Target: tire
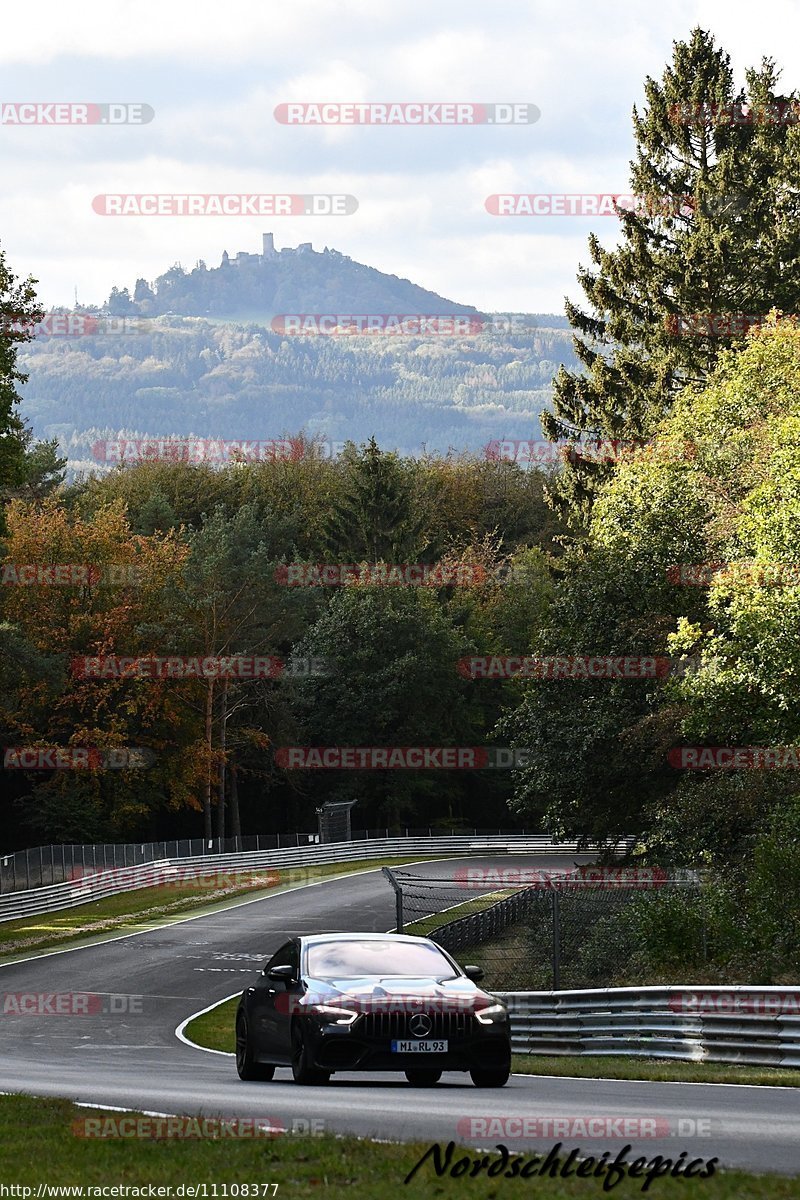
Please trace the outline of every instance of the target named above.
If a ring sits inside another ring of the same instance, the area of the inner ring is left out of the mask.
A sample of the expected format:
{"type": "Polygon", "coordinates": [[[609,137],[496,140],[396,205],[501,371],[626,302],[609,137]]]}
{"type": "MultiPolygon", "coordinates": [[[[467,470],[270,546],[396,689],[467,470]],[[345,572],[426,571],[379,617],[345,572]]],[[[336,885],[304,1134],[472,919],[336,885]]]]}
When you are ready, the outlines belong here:
{"type": "Polygon", "coordinates": [[[426,1087],[433,1086],[439,1082],[442,1074],[441,1070],[430,1068],[409,1068],[404,1072],[409,1083],[415,1086],[422,1087],[426,1087]]]}
{"type": "Polygon", "coordinates": [[[504,1086],[508,1081],[510,1074],[510,1067],[499,1067],[495,1068],[472,1068],[469,1072],[474,1085],[481,1088],[496,1088],[504,1086]]]}
{"type": "Polygon", "coordinates": [[[236,1067],[240,1079],[246,1081],[269,1081],[273,1079],[275,1066],[258,1063],[254,1060],[251,1049],[247,1021],[245,1014],[241,1012],[237,1015],[236,1024],[236,1067]]]}
{"type": "Polygon", "coordinates": [[[311,1065],[307,1042],[301,1024],[297,1021],[292,1028],[292,1072],[295,1083],[302,1085],[322,1085],[329,1082],[331,1072],[320,1069],[311,1065]]]}

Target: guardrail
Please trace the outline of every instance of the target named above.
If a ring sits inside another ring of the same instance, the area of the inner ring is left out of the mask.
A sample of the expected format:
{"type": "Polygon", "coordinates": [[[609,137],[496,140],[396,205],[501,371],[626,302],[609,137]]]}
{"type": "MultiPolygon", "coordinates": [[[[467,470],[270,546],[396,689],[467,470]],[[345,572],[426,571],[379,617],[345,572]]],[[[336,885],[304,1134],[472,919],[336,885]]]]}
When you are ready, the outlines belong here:
{"type": "Polygon", "coordinates": [[[76,906],[126,891],[219,873],[312,866],[335,862],[356,862],[367,859],[391,857],[502,852],[535,853],[548,852],[574,854],[578,850],[575,841],[554,845],[548,837],[506,834],[478,838],[466,836],[389,838],[319,844],[291,849],[195,856],[125,867],[113,867],[84,875],[79,879],[44,887],[0,895],[0,922],[76,906]]]}
{"type": "MultiPolygon", "coordinates": [[[[294,848],[317,844],[330,844],[317,833],[292,833],[253,834],[222,839],[186,838],[152,842],[46,845],[0,854],[0,894],[11,891],[23,891],[69,881],[76,869],[106,869],[203,856],[294,848]]],[[[405,828],[402,834],[399,829],[391,834],[388,828],[373,830],[354,830],[346,838],[334,838],[333,842],[387,839],[391,836],[422,837],[462,836],[487,837],[536,837],[536,833],[525,828],[514,830],[463,828],[457,831],[431,828],[405,828]]]]}
{"type": "Polygon", "coordinates": [[[595,989],[554,992],[498,992],[510,1010],[513,1051],[520,1054],[557,1055],[610,1055],[792,1067],[800,1067],[800,988],[779,987],[682,985],[662,987],[595,989]]]}

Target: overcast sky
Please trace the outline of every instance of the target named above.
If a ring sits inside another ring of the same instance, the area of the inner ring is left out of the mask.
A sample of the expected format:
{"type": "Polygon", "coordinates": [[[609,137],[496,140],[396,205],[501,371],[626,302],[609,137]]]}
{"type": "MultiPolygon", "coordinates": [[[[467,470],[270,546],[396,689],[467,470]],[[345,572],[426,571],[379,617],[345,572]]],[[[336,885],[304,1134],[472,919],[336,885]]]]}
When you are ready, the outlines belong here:
{"type": "Polygon", "coordinates": [[[146,125],[63,127],[0,125],[0,243],[14,272],[36,276],[44,305],[71,304],[75,286],[82,303],[101,302],[114,284],[132,287],[138,275],[151,280],[174,263],[217,265],[222,249],[259,251],[262,231],[273,230],[278,247],[312,241],[486,311],[561,311],[565,293],[579,299],[575,276],[591,229],[613,242],[616,218],[495,217],[483,205],[496,192],[617,193],[629,191],[632,104],[641,102],[645,75],[660,76],[675,39],[686,40],[696,23],[710,30],[731,55],[738,82],[766,54],[778,60],[786,90],[800,85],[800,13],[797,0],[762,0],[758,5],[712,0],[674,0],[664,7],[641,0],[479,3],[474,0],[411,0],[392,6],[369,0],[319,0],[282,4],[253,0],[82,0],[81,5],[39,0],[3,6],[0,38],[1,102],[126,102],[152,105],[156,117],[146,125]],[[278,124],[275,105],[291,101],[435,101],[528,102],[542,110],[537,123],[513,126],[322,128],[278,124]],[[91,206],[98,193],[346,193],[359,199],[356,214],[336,217],[99,216],[91,206]]]}

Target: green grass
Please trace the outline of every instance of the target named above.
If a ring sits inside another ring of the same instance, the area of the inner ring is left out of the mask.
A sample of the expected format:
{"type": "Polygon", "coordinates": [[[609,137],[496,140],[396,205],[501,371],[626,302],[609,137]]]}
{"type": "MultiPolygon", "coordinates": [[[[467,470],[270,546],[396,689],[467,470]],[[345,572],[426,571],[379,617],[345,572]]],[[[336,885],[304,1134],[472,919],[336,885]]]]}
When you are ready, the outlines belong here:
{"type": "MultiPolygon", "coordinates": [[[[100,1139],[76,1136],[72,1125],[103,1116],[113,1122],[132,1114],[104,1113],[102,1109],[77,1108],[66,1100],[0,1095],[0,1183],[35,1188],[39,1184],[93,1186],[124,1185],[135,1187],[210,1184],[278,1184],[277,1200],[305,1200],[310,1197],[356,1200],[374,1200],[375,1196],[399,1194],[414,1200],[425,1198],[496,1200],[519,1194],[546,1200],[568,1200],[604,1196],[600,1179],[527,1178],[521,1189],[503,1178],[436,1176],[429,1160],[405,1187],[402,1182],[427,1150],[429,1143],[375,1143],[351,1137],[291,1135],[257,1139],[209,1138],[192,1140],[143,1138],[100,1139]]],[[[707,1180],[658,1179],[649,1193],[665,1200],[690,1200],[700,1194],[704,1200],[790,1200],[797,1195],[797,1180],[772,1175],[760,1176],[738,1172],[719,1173],[707,1180]]],[[[613,1189],[614,1197],[642,1196],[642,1179],[625,1180],[613,1189]]],[[[475,1151],[455,1150],[452,1163],[463,1154],[475,1156],[475,1151]]],[[[274,1194],[259,1188],[259,1197],[274,1194]]],[[[267,1112],[269,1086],[264,1084],[267,1112]]],[[[214,1116],[212,1103],[204,1115],[214,1116]]],[[[489,1163],[495,1161],[496,1151],[490,1152],[489,1163]]]]}
{"type": "Polygon", "coordinates": [[[549,964],[549,945],[533,957],[530,932],[528,922],[523,920],[512,924],[489,940],[460,950],[461,959],[482,967],[485,973],[484,986],[491,991],[508,991],[547,990],[552,987],[552,974],[549,964]]]}
{"type": "Polygon", "coordinates": [[[184,1035],[191,1041],[201,1046],[216,1050],[233,1053],[235,1049],[235,1015],[238,999],[237,995],[191,1021],[184,1031],[184,1035]]]}
{"type": "Polygon", "coordinates": [[[488,893],[476,897],[443,911],[404,925],[404,932],[417,936],[428,936],[444,925],[461,918],[486,909],[513,894],[518,889],[511,888],[488,893]]]}
{"type": "Polygon", "coordinates": [[[614,1055],[576,1056],[513,1055],[513,1071],[522,1073],[542,1075],[625,1080],[675,1081],[783,1086],[800,1087],[800,1069],[754,1066],[709,1062],[699,1063],[647,1058],[632,1058],[614,1055]]]}
{"type": "MultiPolygon", "coordinates": [[[[800,1071],[787,1068],[753,1067],[722,1063],[693,1063],[669,1060],[629,1058],[621,1056],[573,1056],[513,1055],[513,1072],[527,1074],[589,1078],[608,1078],[620,1080],[676,1081],[800,1087],[800,1071]]],[[[238,997],[234,997],[192,1021],[183,1033],[199,1046],[234,1053],[234,1021],[238,997]]]]}
{"type": "MultiPolygon", "coordinates": [[[[83,940],[101,940],[110,933],[126,933],[155,927],[190,913],[212,910],[244,896],[258,897],[279,892],[287,888],[339,875],[409,862],[409,856],[398,858],[379,858],[354,862],[325,864],[305,867],[266,869],[248,872],[220,872],[231,876],[230,882],[211,886],[207,883],[187,881],[119,893],[109,898],[41,915],[0,923],[0,960],[83,940]]],[[[214,871],[213,860],[209,864],[209,872],[214,871]]]]}

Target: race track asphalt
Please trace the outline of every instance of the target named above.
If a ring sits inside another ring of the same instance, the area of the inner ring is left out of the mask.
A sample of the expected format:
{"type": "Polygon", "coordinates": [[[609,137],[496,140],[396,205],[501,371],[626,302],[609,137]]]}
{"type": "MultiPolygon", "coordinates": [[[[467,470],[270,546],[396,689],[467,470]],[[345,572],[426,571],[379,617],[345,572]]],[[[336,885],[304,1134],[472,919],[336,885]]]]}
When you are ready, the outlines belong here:
{"type": "MultiPolygon", "coordinates": [[[[233,1058],[189,1047],[174,1034],[186,1017],[247,986],[273,951],[291,934],[324,931],[387,931],[394,924],[394,895],[380,871],[370,871],[242,903],[153,930],[0,966],[1,994],[89,993],[97,998],[85,1015],[17,1015],[6,1010],[0,1018],[0,1087],[2,1091],[64,1096],[77,1101],[160,1113],[252,1118],[280,1127],[320,1119],[329,1131],[390,1140],[449,1141],[490,1150],[501,1141],[512,1151],[547,1151],[557,1140],[591,1155],[633,1144],[628,1156],[718,1158],[721,1166],[800,1174],[800,1088],[595,1080],[515,1075],[502,1090],[475,1089],[466,1075],[448,1073],[435,1089],[411,1087],[402,1075],[336,1074],[326,1087],[297,1087],[282,1069],[271,1083],[241,1083],[236,1074],[233,1058]],[[542,1120],[601,1118],[607,1124],[601,1137],[560,1137],[542,1120]],[[632,1118],[643,1123],[631,1137],[617,1119],[632,1118]]],[[[412,868],[420,873],[450,876],[459,866],[510,867],[562,867],[564,855],[504,856],[445,860],[412,868]]]]}

